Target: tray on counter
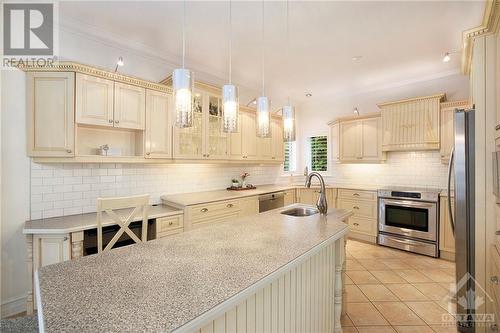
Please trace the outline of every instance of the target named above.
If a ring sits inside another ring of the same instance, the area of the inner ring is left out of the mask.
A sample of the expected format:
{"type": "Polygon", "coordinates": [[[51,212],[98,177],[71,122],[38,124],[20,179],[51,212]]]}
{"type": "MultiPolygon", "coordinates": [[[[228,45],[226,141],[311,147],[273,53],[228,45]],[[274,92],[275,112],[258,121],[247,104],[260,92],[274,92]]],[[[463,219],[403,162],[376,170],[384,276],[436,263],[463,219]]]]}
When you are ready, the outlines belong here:
{"type": "Polygon", "coordinates": [[[252,185],[248,185],[245,187],[228,187],[227,190],[234,191],[238,191],[251,190],[256,189],[256,187],[252,185]]]}

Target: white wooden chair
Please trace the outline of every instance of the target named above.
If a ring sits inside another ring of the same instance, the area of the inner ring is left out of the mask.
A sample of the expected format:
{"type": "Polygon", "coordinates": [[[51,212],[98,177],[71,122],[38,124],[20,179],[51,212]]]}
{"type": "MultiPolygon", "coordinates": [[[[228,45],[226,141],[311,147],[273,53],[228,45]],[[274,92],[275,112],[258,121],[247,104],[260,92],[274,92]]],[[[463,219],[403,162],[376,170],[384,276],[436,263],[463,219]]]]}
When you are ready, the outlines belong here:
{"type": "Polygon", "coordinates": [[[143,195],[139,196],[124,197],[112,198],[97,198],[97,241],[98,253],[110,250],[124,233],[126,233],[137,243],[147,241],[148,212],[149,202],[149,195],[143,195]],[[102,234],[103,228],[102,224],[103,212],[105,212],[120,228],[103,250],[103,239],[102,234]],[[129,226],[135,216],[139,215],[142,209],[142,227],[141,240],[130,230],[129,226]],[[113,210],[125,209],[128,208],[134,208],[125,220],[122,220],[113,210]]]}

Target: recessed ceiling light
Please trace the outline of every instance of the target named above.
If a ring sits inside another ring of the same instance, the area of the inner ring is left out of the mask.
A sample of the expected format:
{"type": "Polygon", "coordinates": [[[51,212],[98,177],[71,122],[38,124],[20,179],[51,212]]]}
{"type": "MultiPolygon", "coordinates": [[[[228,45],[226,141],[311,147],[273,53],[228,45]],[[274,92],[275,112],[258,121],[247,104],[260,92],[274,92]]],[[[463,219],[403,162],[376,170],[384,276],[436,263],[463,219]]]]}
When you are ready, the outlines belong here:
{"type": "Polygon", "coordinates": [[[361,59],[363,57],[359,55],[356,56],[353,56],[352,59],[353,61],[357,61],[361,59]]]}
{"type": "Polygon", "coordinates": [[[305,96],[309,98],[310,97],[312,97],[312,93],[307,92],[306,94],[305,92],[305,96]]]}
{"type": "Polygon", "coordinates": [[[450,53],[448,52],[446,52],[443,58],[443,62],[449,62],[451,60],[450,53]]]}

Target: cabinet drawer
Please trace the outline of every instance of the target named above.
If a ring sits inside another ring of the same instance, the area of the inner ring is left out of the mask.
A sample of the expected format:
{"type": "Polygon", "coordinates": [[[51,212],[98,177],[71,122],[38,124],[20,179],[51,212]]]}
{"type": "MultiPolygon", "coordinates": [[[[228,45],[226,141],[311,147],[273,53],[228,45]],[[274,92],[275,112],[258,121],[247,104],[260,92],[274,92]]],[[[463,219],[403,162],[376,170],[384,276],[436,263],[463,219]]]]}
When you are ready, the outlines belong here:
{"type": "Polygon", "coordinates": [[[338,196],[341,198],[348,199],[352,199],[369,200],[376,201],[377,197],[377,193],[373,191],[352,190],[350,189],[339,189],[338,192],[338,196]]]}
{"type": "Polygon", "coordinates": [[[208,204],[195,205],[189,208],[190,217],[193,221],[200,219],[205,219],[217,215],[235,212],[238,212],[240,208],[237,200],[232,200],[230,201],[225,201],[208,204]]]}
{"type": "Polygon", "coordinates": [[[202,218],[195,220],[192,221],[192,224],[193,228],[196,228],[211,224],[219,223],[236,219],[240,216],[238,216],[238,211],[234,211],[236,212],[231,212],[223,214],[209,216],[206,218],[202,218]]]}
{"type": "Polygon", "coordinates": [[[167,217],[157,218],[156,221],[156,226],[157,234],[169,231],[173,229],[182,228],[183,224],[183,221],[182,216],[169,216],[167,217]]]}
{"type": "Polygon", "coordinates": [[[375,201],[350,200],[342,199],[339,202],[339,208],[353,211],[355,217],[363,217],[377,219],[377,206],[375,201]]]}
{"type": "Polygon", "coordinates": [[[377,221],[373,219],[362,218],[358,218],[353,216],[353,217],[349,218],[348,223],[350,230],[354,231],[355,232],[360,232],[376,236],[376,225],[377,221]]]}

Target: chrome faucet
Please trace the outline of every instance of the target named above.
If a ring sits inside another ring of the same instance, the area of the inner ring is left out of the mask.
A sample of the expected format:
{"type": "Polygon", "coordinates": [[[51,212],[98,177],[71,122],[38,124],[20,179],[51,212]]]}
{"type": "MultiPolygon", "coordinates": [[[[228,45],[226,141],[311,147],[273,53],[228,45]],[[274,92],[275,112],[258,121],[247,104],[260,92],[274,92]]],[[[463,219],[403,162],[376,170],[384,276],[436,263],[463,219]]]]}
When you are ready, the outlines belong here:
{"type": "Polygon", "coordinates": [[[321,215],[327,215],[328,210],[328,206],[327,202],[325,185],[323,177],[317,172],[312,172],[307,175],[305,183],[305,187],[310,188],[311,184],[312,177],[315,176],[319,179],[320,183],[320,187],[321,187],[318,200],[316,205],[321,215]]]}

